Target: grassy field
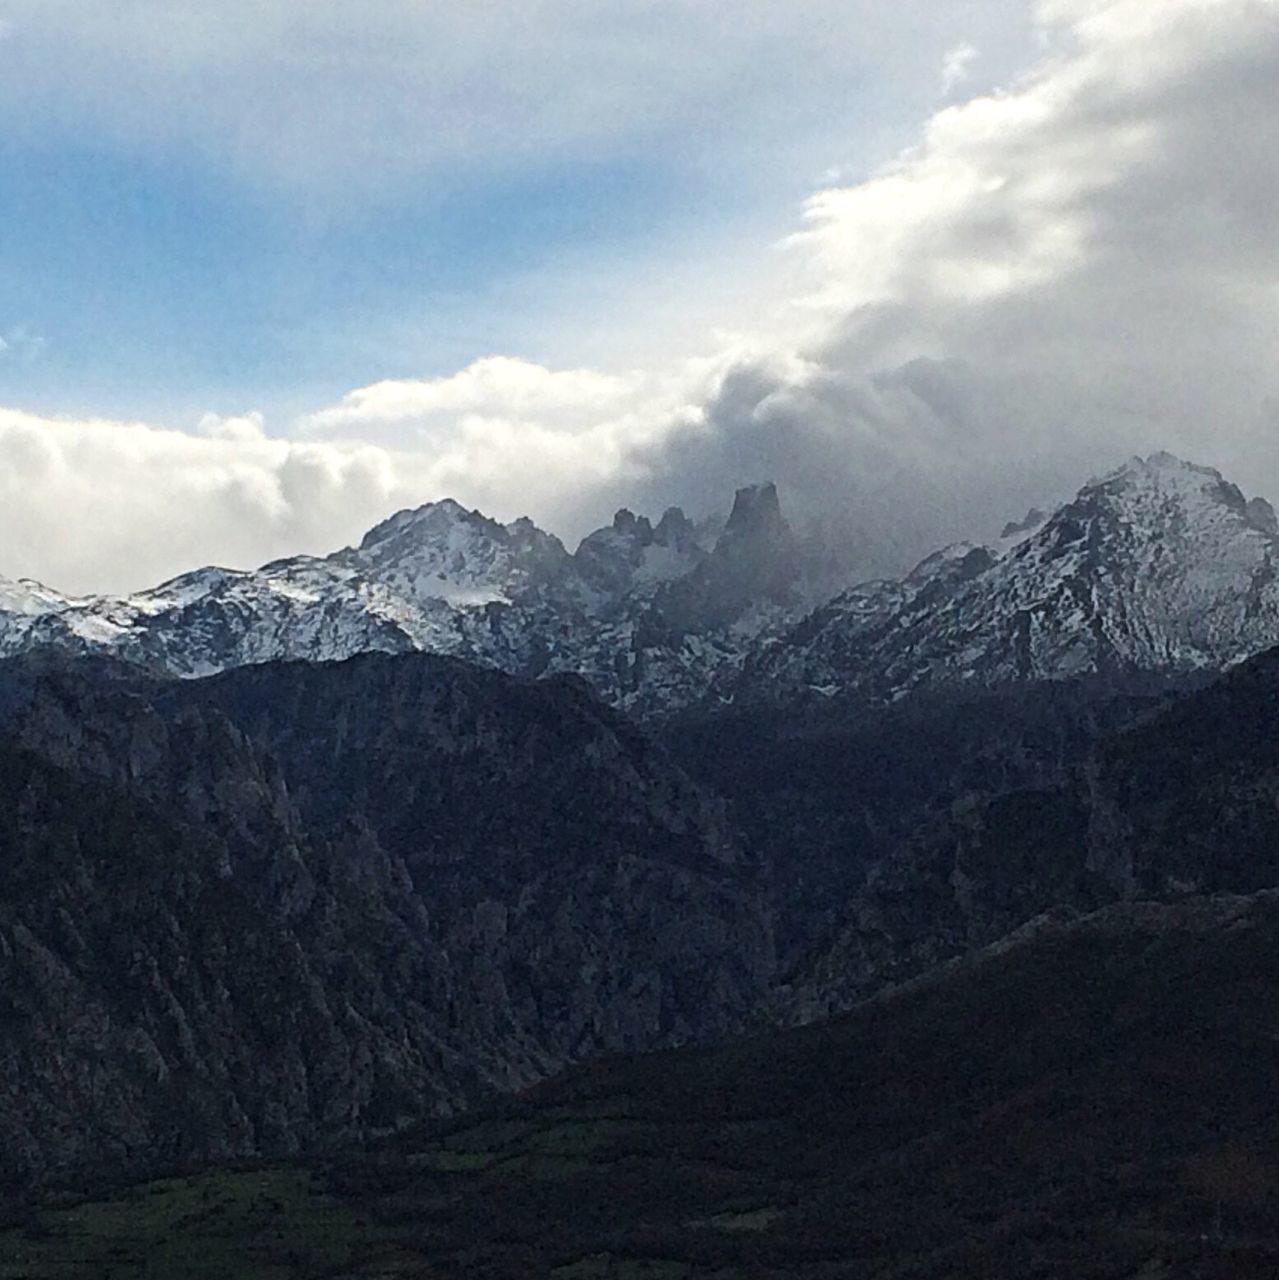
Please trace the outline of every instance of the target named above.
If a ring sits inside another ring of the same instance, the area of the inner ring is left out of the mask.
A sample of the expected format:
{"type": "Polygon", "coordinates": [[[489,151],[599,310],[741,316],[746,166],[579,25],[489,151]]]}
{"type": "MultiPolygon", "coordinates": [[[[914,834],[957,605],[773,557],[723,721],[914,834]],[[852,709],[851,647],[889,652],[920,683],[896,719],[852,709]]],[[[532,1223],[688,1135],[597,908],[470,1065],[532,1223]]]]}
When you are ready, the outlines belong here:
{"type": "Polygon", "coordinates": [[[1279,1276],[1279,922],[1270,908],[1242,927],[1206,934],[1053,937],[829,1024],[712,1050],[594,1063],[497,1112],[310,1165],[208,1173],[80,1199],[63,1192],[0,1232],[0,1280],[160,1280],[295,1280],[388,1277],[589,1280],[818,1280],[835,1279],[1249,1280],[1279,1276]]]}

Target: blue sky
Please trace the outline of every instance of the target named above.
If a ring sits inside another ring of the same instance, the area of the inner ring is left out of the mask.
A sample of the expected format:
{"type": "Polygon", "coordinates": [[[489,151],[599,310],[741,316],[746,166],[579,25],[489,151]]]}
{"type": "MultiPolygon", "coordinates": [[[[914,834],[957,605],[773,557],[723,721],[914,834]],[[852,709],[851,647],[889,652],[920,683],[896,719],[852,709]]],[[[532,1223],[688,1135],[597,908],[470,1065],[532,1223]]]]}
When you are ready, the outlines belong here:
{"type": "Polygon", "coordinates": [[[275,429],[348,389],[388,377],[443,375],[489,353],[517,354],[556,364],[646,358],[660,326],[674,349],[686,340],[652,286],[664,274],[675,294],[714,297],[736,258],[764,258],[828,169],[867,169],[894,153],[935,101],[944,53],[969,38],[995,38],[981,75],[1005,74],[1027,38],[1019,4],[906,4],[888,21],[864,3],[816,3],[783,21],[772,6],[632,3],[491,6],[509,21],[472,21],[473,6],[443,4],[444,19],[417,19],[413,6],[382,0],[361,10],[294,0],[210,6],[226,20],[212,25],[196,6],[10,1],[0,44],[0,211],[0,335],[17,335],[0,375],[5,401],[43,412],[158,418],[181,426],[206,413],[265,409],[275,429]],[[538,41],[509,27],[527,7],[541,26],[538,41]],[[633,291],[650,296],[651,323],[629,302],[633,291]]]}
{"type": "Polygon", "coordinates": [[[0,250],[0,288],[9,316],[44,345],[0,368],[5,391],[44,410],[186,417],[201,412],[331,398],[353,386],[408,372],[425,376],[446,373],[479,355],[520,346],[537,355],[533,318],[502,305],[502,283],[571,251],[581,257],[631,254],[656,224],[668,235],[686,225],[692,213],[677,196],[675,180],[655,156],[574,162],[516,176],[487,175],[441,197],[405,190],[394,206],[343,211],[341,216],[313,220],[292,200],[274,201],[196,169],[86,147],[10,146],[0,151],[0,203],[18,234],[7,235],[0,250]]]}

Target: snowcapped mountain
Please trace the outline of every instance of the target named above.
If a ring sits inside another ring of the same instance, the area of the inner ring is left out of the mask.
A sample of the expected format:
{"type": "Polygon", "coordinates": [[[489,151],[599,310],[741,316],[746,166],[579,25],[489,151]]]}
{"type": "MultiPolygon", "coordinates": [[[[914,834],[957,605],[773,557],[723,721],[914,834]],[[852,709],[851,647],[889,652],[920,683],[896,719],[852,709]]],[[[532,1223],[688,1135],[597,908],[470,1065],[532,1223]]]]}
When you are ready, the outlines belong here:
{"type": "Polygon", "coordinates": [[[1248,499],[1217,472],[1156,453],[1092,482],[1048,518],[1037,512],[1007,526],[996,547],[959,543],[928,557],[905,578],[862,583],[817,606],[818,556],[791,533],[771,483],[740,490],[724,525],[696,524],[674,507],[655,524],[625,509],[572,552],[526,518],[504,525],[448,500],[397,513],[371,530],[359,544],[328,556],[281,559],[252,572],[204,568],[130,597],[67,598],[32,582],[0,580],[0,656],[43,645],[112,655],[182,677],[276,659],[331,660],[371,650],[441,652],[521,675],[577,672],[613,704],[646,716],[706,701],[768,698],[812,690],[888,699],[931,685],[960,682],[987,684],[1139,669],[1220,669],[1279,641],[1279,522],[1264,499],[1248,499]]]}
{"type": "Polygon", "coordinates": [[[359,545],[323,558],[302,556],[272,562],[253,572],[203,568],[129,597],[66,598],[33,583],[0,580],[0,656],[43,645],[111,655],[173,675],[199,676],[242,665],[280,659],[331,660],[367,651],[426,651],[453,655],[526,676],[558,671],[581,672],[615,704],[645,711],[694,700],[741,663],[754,636],[793,622],[803,610],[802,572],[772,484],[741,491],[723,529],[695,524],[674,507],[656,524],[623,509],[611,525],[588,536],[574,554],[526,518],[504,525],[448,500],[397,513],[371,530],[359,545]]]}
{"type": "Polygon", "coordinates": [[[893,698],[928,685],[959,682],[996,683],[1138,669],[1220,669],[1279,642],[1279,525],[1269,502],[1245,496],[1217,472],[1161,453],[1131,462],[1087,486],[1046,520],[1008,526],[1000,549],[959,545],[933,555],[902,581],[866,583],[833,599],[783,636],[764,643],[743,675],[743,690],[762,696],[784,690],[855,691],[874,698],[893,698]]]}

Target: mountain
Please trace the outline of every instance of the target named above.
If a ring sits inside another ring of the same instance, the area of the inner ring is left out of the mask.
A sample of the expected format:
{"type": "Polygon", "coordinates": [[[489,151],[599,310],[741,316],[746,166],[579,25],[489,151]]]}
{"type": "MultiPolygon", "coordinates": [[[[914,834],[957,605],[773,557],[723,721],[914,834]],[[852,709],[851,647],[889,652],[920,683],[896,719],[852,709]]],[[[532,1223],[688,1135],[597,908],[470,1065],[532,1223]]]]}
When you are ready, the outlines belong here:
{"type": "Polygon", "coordinates": [[[506,526],[448,500],[398,513],[371,530],[359,545],[327,556],[281,559],[252,572],[205,568],[129,597],[68,598],[35,584],[0,582],[0,656],[48,646],[84,654],[111,655],[159,672],[190,677],[277,659],[337,660],[363,652],[428,652],[456,656],[526,677],[563,671],[583,673],[612,704],[645,713],[702,698],[729,671],[739,667],[754,636],[798,617],[807,603],[804,560],[780,514],[776,489],[768,485],[740,491],[729,519],[718,533],[670,508],[656,525],[625,510],[570,555],[558,540],[523,518],[506,526]]]}
{"type": "Polygon", "coordinates": [[[1044,918],[1015,938],[821,1025],[696,1051],[620,1057],[584,1065],[501,1107],[313,1162],[209,1171],[124,1188],[96,1183],[64,1190],[54,1202],[17,1204],[0,1228],[0,1255],[29,1280],[80,1274],[137,1280],[160,1271],[170,1280],[253,1275],[595,1280],[660,1276],[730,1280],[830,1280],[861,1275],[893,1280],[983,1280],[995,1276],[1066,1280],[1269,1280],[1279,1267],[1279,1124],[1271,1085],[1279,1065],[1279,1006],[1263,997],[1279,980],[1279,903],[1275,894],[1118,906],[1071,924],[1044,918]]]}
{"type": "Polygon", "coordinates": [[[979,799],[1056,785],[1088,759],[1098,743],[1212,679],[1210,673],[1139,672],[986,686],[939,684],[885,704],[849,696],[743,701],[708,712],[697,709],[648,726],[690,776],[730,802],[732,819],[760,859],[772,869],[780,968],[784,975],[809,963],[815,943],[836,927],[849,902],[861,893],[867,878],[941,815],[979,799]]]}
{"type": "Polygon", "coordinates": [[[339,663],[263,663],[196,680],[151,679],[127,664],[41,652],[0,664],[0,1147],[10,1181],[98,1164],[133,1170],[304,1150],[371,1136],[532,1083],[575,1061],[623,1050],[722,1040],[771,1017],[808,1022],[996,941],[1045,912],[1062,920],[1133,900],[1255,892],[1279,885],[1279,651],[1258,656],[1198,691],[1115,694],[1058,681],[1019,693],[932,703],[921,695],[845,731],[846,760],[819,734],[809,753],[775,755],[742,727],[736,749],[800,787],[814,757],[861,775],[862,797],[881,792],[885,848],[859,861],[855,843],[825,845],[814,834],[847,821],[818,787],[793,800],[790,844],[741,839],[724,804],[693,783],[661,747],[572,676],[528,681],[432,655],[365,655],[339,663]]]}
{"type": "Polygon", "coordinates": [[[1011,771],[949,794],[890,854],[871,867],[845,903],[842,922],[793,969],[794,986],[782,1003],[800,1021],[851,1005],[881,987],[996,940],[1042,912],[1088,913],[1115,902],[1145,899],[1170,901],[1201,894],[1249,894],[1279,886],[1279,648],[1246,661],[1201,689],[1131,704],[1130,723],[1099,733],[1086,749],[1026,785],[1011,771]]]}
{"type": "Polygon", "coordinates": [[[738,697],[777,698],[807,693],[851,693],[882,702],[937,684],[993,684],[1145,670],[1220,670],[1279,641],[1279,530],[1273,509],[1264,499],[1250,499],[1213,469],[1190,465],[1165,453],[1135,459],[1103,479],[1092,482],[1041,524],[1036,513],[1010,530],[1003,549],[958,544],[927,559],[902,581],[866,583],[834,598],[784,635],[765,641],[746,667],[737,690],[738,697]]]}
{"type": "Polygon", "coordinates": [[[528,682],[435,656],[371,654],[332,664],[260,664],[201,681],[152,680],[123,664],[36,654],[0,666],[0,1182],[91,1166],[138,1169],[289,1152],[392,1130],[426,1114],[451,1112],[488,1092],[521,1088],[586,1055],[720,1038],[742,1029],[768,999],[774,962],[763,872],[726,824],[722,805],[702,793],[653,745],[573,678],[528,682]]]}
{"type": "Polygon", "coordinates": [[[880,703],[937,684],[997,684],[1129,671],[1218,670],[1279,640],[1279,526],[1268,502],[1247,498],[1217,472],[1156,453],[1089,484],[1046,519],[1037,510],[1008,525],[997,547],[960,543],[933,554],[902,579],[862,583],[821,604],[830,556],[790,529],[771,483],[742,489],[718,532],[671,508],[656,525],[625,509],[572,552],[524,518],[506,526],[448,500],[397,514],[370,531],[359,545],[325,556],[276,560],[253,573],[205,568],[130,597],[69,599],[32,583],[0,583],[0,655],[46,646],[115,656],[172,675],[199,676],[246,664],[283,659],[336,660],[366,651],[443,653],[527,677],[566,671],[582,675],[613,705],[647,718],[729,703],[849,694],[880,703]]]}

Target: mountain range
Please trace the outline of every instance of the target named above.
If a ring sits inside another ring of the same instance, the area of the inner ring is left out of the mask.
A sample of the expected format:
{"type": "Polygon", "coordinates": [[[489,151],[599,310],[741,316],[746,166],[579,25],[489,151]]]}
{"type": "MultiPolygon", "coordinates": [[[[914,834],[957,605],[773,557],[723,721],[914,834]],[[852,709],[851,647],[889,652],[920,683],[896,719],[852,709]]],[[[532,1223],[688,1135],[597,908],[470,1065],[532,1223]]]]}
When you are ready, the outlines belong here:
{"type": "Polygon", "coordinates": [[[1130,670],[1218,670],[1267,646],[1279,633],[1279,526],[1268,502],[1246,496],[1217,472],[1158,453],[1090,483],[1046,519],[1012,523],[998,546],[958,544],[935,553],[900,580],[860,583],[828,598],[830,556],[789,527],[771,483],[740,490],[727,521],[696,524],[673,507],[655,524],[624,509],[571,553],[525,518],[505,526],[447,500],[397,514],[371,530],[359,545],[323,558],[294,557],[248,572],[205,568],[128,597],[66,598],[36,583],[0,581],[0,656],[43,646],[114,656],[165,674],[192,677],[274,659],[336,660],[366,651],[443,653],[526,677],[566,671],[582,675],[610,704],[642,717],[666,716],[690,707],[769,698],[853,694],[884,703],[923,686],[970,683],[984,685],[1130,670]]]}
{"type": "MultiPolygon", "coordinates": [[[[946,982],[973,953],[1031,955],[1041,994],[1056,932],[1109,940],[1127,964],[1153,926],[1139,902],[1224,935],[1246,897],[1262,934],[1273,929],[1279,785],[1279,529],[1272,509],[1210,470],[1158,453],[1090,482],[1058,510],[1011,522],[997,545],[946,547],[901,578],[829,590],[829,557],[788,525],[773,485],[742,489],[723,524],[697,524],[673,509],[655,523],[625,511],[572,552],[525,520],[504,526],[447,501],[391,516],[354,548],[243,572],[203,569],[133,597],[68,599],[30,582],[0,586],[0,1179],[11,1190],[96,1169],[116,1177],[378,1143],[612,1055],[721,1043],[851,1011],[864,1027],[916,982],[946,982]]],[[[703,1062],[784,1088],[746,1041],[703,1062]]],[[[668,1069],[640,1056],[617,1079],[668,1069]]]]}

